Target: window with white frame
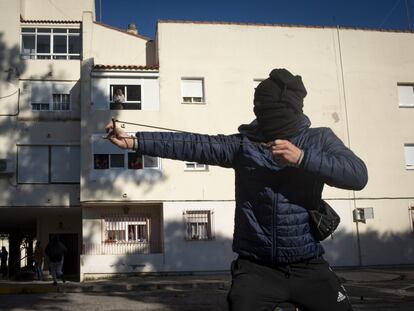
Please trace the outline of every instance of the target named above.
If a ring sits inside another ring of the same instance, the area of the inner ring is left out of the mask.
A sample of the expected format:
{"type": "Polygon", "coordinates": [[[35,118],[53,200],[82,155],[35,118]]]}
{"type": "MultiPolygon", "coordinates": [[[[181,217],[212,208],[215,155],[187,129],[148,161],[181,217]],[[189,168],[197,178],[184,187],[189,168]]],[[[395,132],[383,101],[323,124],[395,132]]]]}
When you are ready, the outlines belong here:
{"type": "Polygon", "coordinates": [[[40,82],[31,82],[31,107],[33,111],[71,111],[71,97],[70,93],[73,86],[73,83],[62,83],[40,82]]]}
{"type": "Polygon", "coordinates": [[[399,106],[402,107],[414,107],[414,84],[398,84],[398,88],[399,106]]]}
{"type": "Polygon", "coordinates": [[[196,162],[185,162],[185,170],[188,171],[206,171],[208,168],[209,167],[205,164],[201,164],[196,162]]]}
{"type": "Polygon", "coordinates": [[[98,135],[94,135],[92,138],[93,154],[93,169],[98,171],[109,170],[131,170],[129,171],[145,169],[161,169],[160,159],[157,157],[152,157],[138,154],[138,153],[127,150],[121,149],[115,146],[107,140],[98,135]]]}
{"type": "Polygon", "coordinates": [[[80,146],[58,146],[20,145],[18,148],[18,170],[17,179],[18,183],[80,183],[80,146]]]}
{"type": "Polygon", "coordinates": [[[414,144],[405,144],[404,147],[405,156],[406,166],[407,169],[413,169],[414,171],[414,144]]]}
{"type": "Polygon", "coordinates": [[[182,103],[204,103],[205,101],[204,90],[204,81],[201,77],[196,79],[182,79],[181,81],[181,85],[182,103]]]}
{"type": "Polygon", "coordinates": [[[411,228],[412,233],[414,233],[414,206],[410,206],[409,209],[409,216],[411,228]]]}
{"type": "Polygon", "coordinates": [[[185,227],[185,240],[210,240],[214,239],[214,235],[213,218],[214,213],[210,210],[188,210],[183,212],[184,221],[185,227]]]}
{"type": "Polygon", "coordinates": [[[21,55],[23,59],[80,59],[81,49],[81,36],[79,28],[47,28],[23,27],[21,30],[21,55]]]}
{"type": "Polygon", "coordinates": [[[110,109],[113,110],[126,109],[130,109],[141,110],[141,85],[125,84],[116,84],[110,85],[110,109]]]}
{"type": "Polygon", "coordinates": [[[148,243],[150,234],[149,228],[149,224],[150,220],[149,217],[129,216],[121,216],[117,217],[115,216],[113,217],[109,217],[104,220],[105,224],[104,233],[104,243],[148,243]]]}

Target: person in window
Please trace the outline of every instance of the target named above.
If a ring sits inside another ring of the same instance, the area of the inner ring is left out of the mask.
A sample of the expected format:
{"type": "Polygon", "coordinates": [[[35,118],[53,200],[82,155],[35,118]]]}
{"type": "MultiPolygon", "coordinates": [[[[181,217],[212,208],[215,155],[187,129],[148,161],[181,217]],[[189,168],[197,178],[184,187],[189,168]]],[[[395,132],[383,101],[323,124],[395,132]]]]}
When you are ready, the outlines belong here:
{"type": "Polygon", "coordinates": [[[342,189],[359,190],[364,188],[368,180],[367,166],[328,128],[310,128],[310,120],[303,112],[303,103],[307,92],[300,76],[294,75],[285,69],[273,69],[267,79],[257,86],[254,96],[254,111],[256,118],[253,122],[239,127],[239,133],[231,135],[206,135],[191,133],[161,132],[140,132],[129,138],[123,130],[108,123],[107,128],[109,140],[120,148],[134,149],[140,154],[232,168],[235,172],[236,206],[234,227],[233,250],[240,256],[231,264],[232,284],[228,297],[229,309],[233,311],[273,310],[283,302],[293,303],[302,310],[315,311],[345,311],[353,310],[345,290],[323,256],[324,250],[313,229],[308,210],[321,200],[322,191],[325,184],[342,189]]]}
{"type": "Polygon", "coordinates": [[[134,157],[133,156],[129,164],[129,168],[132,169],[138,170],[143,168],[143,166],[141,158],[138,156],[134,157]]]}
{"type": "Polygon", "coordinates": [[[113,101],[115,104],[116,109],[123,109],[124,107],[125,101],[125,97],[121,88],[117,88],[114,93],[113,97],[113,101]]]}

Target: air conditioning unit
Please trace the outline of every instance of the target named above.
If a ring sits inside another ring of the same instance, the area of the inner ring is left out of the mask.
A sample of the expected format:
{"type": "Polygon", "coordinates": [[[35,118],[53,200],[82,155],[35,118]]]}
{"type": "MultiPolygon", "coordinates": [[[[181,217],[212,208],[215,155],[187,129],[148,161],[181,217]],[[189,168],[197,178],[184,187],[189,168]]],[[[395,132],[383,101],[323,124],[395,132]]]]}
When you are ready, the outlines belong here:
{"type": "Polygon", "coordinates": [[[11,174],[15,173],[15,168],[11,159],[6,159],[2,158],[4,159],[0,159],[0,175],[5,174],[11,174]]]}

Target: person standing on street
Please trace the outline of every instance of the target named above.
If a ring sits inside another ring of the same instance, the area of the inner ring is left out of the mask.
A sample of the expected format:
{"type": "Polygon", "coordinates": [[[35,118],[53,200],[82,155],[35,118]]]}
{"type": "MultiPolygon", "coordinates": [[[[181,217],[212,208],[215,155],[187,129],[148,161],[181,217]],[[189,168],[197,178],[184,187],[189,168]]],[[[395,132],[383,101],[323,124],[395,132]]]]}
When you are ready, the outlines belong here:
{"type": "Polygon", "coordinates": [[[239,256],[231,264],[232,284],[228,297],[229,311],[271,311],[284,302],[292,303],[302,311],[350,311],[352,307],[345,291],[327,262],[323,258],[324,250],[313,229],[308,211],[320,202],[324,185],[351,190],[362,190],[368,181],[367,169],[363,161],[359,158],[328,128],[311,128],[309,119],[303,112],[303,102],[307,92],[300,76],[294,75],[285,69],[273,69],[267,79],[257,86],[254,97],[254,111],[256,118],[252,123],[240,126],[238,135],[204,135],[192,133],[158,132],[139,132],[134,136],[129,136],[122,130],[111,123],[107,125],[108,139],[118,147],[135,150],[140,154],[232,168],[235,172],[235,194],[236,202],[233,250],[239,256]]]}
{"type": "Polygon", "coordinates": [[[37,241],[35,246],[34,255],[35,271],[37,280],[42,281],[43,279],[43,272],[42,272],[44,256],[43,251],[43,249],[40,241],[37,241]]]}
{"type": "Polygon", "coordinates": [[[49,267],[53,280],[53,285],[57,285],[57,278],[61,278],[64,283],[65,280],[62,269],[63,264],[64,256],[67,251],[66,247],[60,241],[58,235],[54,235],[51,240],[46,246],[45,253],[48,257],[49,261],[49,267]]]}
{"type": "Polygon", "coordinates": [[[8,253],[5,247],[3,245],[1,250],[0,257],[0,272],[2,276],[2,278],[7,278],[8,272],[7,262],[8,258],[8,253]]]}

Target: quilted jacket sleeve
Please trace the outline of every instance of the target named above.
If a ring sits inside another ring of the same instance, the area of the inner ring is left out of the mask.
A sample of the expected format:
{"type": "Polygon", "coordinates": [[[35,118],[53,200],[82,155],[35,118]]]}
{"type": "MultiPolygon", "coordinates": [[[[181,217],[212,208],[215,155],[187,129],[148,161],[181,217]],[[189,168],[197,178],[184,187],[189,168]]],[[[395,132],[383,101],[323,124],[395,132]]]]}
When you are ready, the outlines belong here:
{"type": "Polygon", "coordinates": [[[316,144],[304,149],[304,156],[301,167],[320,176],[323,182],[334,187],[352,190],[360,190],[364,188],[368,180],[368,175],[366,166],[363,161],[354,154],[350,149],[346,147],[340,139],[335,135],[331,129],[324,129],[322,145],[316,145],[316,144]]]}
{"type": "Polygon", "coordinates": [[[215,165],[229,168],[234,166],[235,158],[241,146],[241,139],[239,135],[217,135],[215,136],[189,133],[159,132],[138,132],[136,135],[138,142],[138,152],[145,155],[200,163],[202,164],[215,165]]]}

